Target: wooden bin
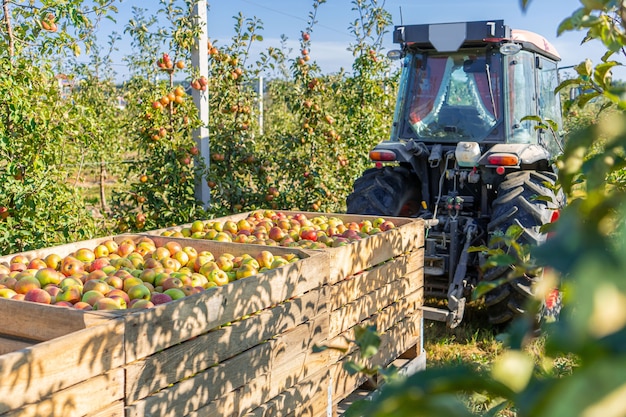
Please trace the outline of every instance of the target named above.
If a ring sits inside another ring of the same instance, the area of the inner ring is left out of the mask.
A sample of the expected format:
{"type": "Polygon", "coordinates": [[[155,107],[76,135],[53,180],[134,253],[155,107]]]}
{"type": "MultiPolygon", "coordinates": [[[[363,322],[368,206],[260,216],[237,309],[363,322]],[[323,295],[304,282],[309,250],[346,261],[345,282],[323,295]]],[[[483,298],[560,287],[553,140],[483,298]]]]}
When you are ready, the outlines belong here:
{"type": "MultiPolygon", "coordinates": [[[[329,292],[328,301],[329,324],[326,345],[349,349],[343,355],[336,350],[328,350],[328,367],[300,383],[298,387],[286,390],[248,415],[255,416],[272,416],[279,410],[284,414],[323,416],[336,409],[336,405],[365,381],[364,375],[349,375],[342,366],[349,360],[360,362],[360,353],[354,344],[350,345],[346,340],[353,340],[355,326],[375,326],[377,331],[382,334],[382,345],[377,356],[367,361],[367,365],[385,367],[402,355],[416,357],[422,354],[422,314],[424,277],[423,272],[424,228],[423,219],[391,218],[396,228],[339,247],[318,249],[311,251],[326,253],[329,258],[329,274],[324,283],[329,292]]],[[[283,211],[287,216],[302,212],[309,218],[319,215],[338,217],[345,222],[372,220],[377,216],[314,213],[291,211],[283,211]]],[[[221,221],[231,220],[236,221],[248,217],[251,213],[241,213],[236,215],[213,219],[221,221]]],[[[156,235],[190,226],[186,225],[175,228],[163,229],[149,232],[156,235]]]]}
{"type": "MultiPolygon", "coordinates": [[[[118,338],[113,342],[118,356],[100,366],[93,365],[99,358],[90,357],[90,373],[69,373],[65,382],[42,366],[41,383],[30,380],[29,392],[19,386],[18,374],[35,375],[28,352],[44,343],[0,356],[4,376],[0,394],[13,395],[2,410],[9,415],[42,415],[47,413],[28,413],[17,409],[28,402],[39,411],[46,401],[54,401],[57,407],[78,402],[72,390],[57,401],[58,391],[82,381],[82,374],[90,382],[108,377],[109,389],[116,401],[103,415],[135,416],[228,415],[234,406],[239,414],[256,407],[307,377],[313,370],[327,366],[325,355],[312,354],[312,345],[319,340],[325,340],[328,334],[327,289],[322,284],[328,273],[328,258],[322,253],[311,254],[296,248],[263,248],[258,245],[227,244],[218,242],[184,240],[183,244],[210,251],[216,256],[228,252],[236,256],[246,253],[254,255],[265,249],[277,254],[296,253],[301,259],[284,266],[149,309],[108,312],[89,312],[26,302],[0,299],[0,311],[5,318],[21,310],[20,317],[61,317],[60,323],[50,323],[51,330],[44,327],[41,337],[17,334],[20,327],[17,322],[6,339],[24,338],[22,343],[35,342],[65,331],[67,335],[54,340],[59,363],[67,363],[63,350],[89,353],[91,344],[100,339],[90,339],[81,344],[72,345],[81,331],[81,323],[104,322],[118,338]],[[52,384],[44,384],[49,377],[52,384]]],[[[94,247],[110,237],[23,253],[31,259],[53,253],[65,256],[82,247],[94,247]]],[[[58,412],[53,415],[88,415],[95,410],[77,410],[58,412]]],[[[80,402],[103,405],[94,395],[85,395],[80,402]]],[[[166,241],[178,239],[154,236],[158,247],[166,241]]],[[[121,235],[112,238],[117,242],[135,235],[121,235]]],[[[76,363],[83,366],[80,355],[75,353],[76,363]]],[[[21,348],[24,344],[9,346],[5,349],[21,348]]],[[[0,259],[7,262],[14,255],[0,259]]],[[[33,335],[41,332],[33,328],[33,335]]]]}

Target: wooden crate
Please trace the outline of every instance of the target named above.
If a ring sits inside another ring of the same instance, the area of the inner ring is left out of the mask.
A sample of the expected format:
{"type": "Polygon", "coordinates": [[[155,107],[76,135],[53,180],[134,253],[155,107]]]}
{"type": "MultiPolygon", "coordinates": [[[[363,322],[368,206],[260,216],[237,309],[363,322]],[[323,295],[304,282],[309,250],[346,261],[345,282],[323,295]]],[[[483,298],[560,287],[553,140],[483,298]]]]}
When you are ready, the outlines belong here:
{"type": "MultiPolygon", "coordinates": [[[[263,397],[249,387],[257,386],[260,393],[266,389],[258,382],[272,374],[274,382],[280,381],[278,370],[288,372],[274,390],[265,395],[269,399],[309,375],[301,370],[304,362],[308,367],[312,360],[312,344],[327,337],[328,321],[327,306],[328,290],[321,283],[328,274],[328,258],[323,254],[311,254],[296,248],[264,248],[257,245],[226,244],[218,242],[184,240],[184,245],[189,244],[199,250],[209,250],[216,256],[228,252],[236,256],[246,253],[254,255],[266,249],[278,254],[296,253],[301,259],[288,265],[175,301],[144,310],[123,310],[111,312],[84,311],[18,301],[0,299],[0,314],[8,316],[19,310],[24,312],[7,333],[6,351],[24,346],[8,343],[21,337],[23,343],[32,343],[67,332],[68,336],[58,342],[61,349],[77,335],[83,323],[109,321],[115,322],[118,337],[119,361],[107,367],[105,374],[89,374],[89,382],[104,381],[107,375],[114,395],[103,415],[187,415],[212,406],[221,415],[217,402],[233,391],[247,389],[250,407],[257,407],[263,397]],[[19,329],[29,326],[29,317],[47,317],[61,315],[60,326],[44,327],[33,336],[19,329]],[[295,364],[285,371],[286,364],[295,364]]],[[[110,237],[23,253],[30,259],[53,253],[65,256],[82,247],[94,247],[110,237]]],[[[22,400],[7,403],[5,409],[13,413],[22,400]]],[[[152,238],[158,246],[167,241],[176,239],[156,236],[152,238]]],[[[35,399],[41,408],[45,392],[35,399]]],[[[113,238],[119,241],[134,235],[121,235],[113,238]]],[[[317,366],[325,366],[328,361],[320,359],[317,366]]],[[[7,361],[6,371],[15,368],[7,361]]],[[[13,255],[9,255],[0,261],[8,261],[13,255]]]]}

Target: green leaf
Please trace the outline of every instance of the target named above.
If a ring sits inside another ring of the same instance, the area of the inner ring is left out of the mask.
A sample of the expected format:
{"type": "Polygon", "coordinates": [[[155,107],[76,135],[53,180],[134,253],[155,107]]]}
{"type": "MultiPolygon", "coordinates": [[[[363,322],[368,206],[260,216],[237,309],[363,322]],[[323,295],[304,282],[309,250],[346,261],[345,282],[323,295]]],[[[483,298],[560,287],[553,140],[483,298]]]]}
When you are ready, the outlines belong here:
{"type": "Polygon", "coordinates": [[[482,281],[478,283],[472,293],[472,299],[477,300],[485,296],[489,292],[493,290],[507,282],[507,279],[498,279],[500,280],[488,281],[482,281]]]}

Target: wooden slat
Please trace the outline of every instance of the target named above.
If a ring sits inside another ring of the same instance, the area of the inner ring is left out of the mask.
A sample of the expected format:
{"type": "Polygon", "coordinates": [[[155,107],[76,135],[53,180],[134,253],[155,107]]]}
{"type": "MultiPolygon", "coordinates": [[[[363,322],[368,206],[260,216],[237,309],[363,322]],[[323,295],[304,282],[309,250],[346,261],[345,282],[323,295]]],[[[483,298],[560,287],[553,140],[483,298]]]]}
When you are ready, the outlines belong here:
{"type": "Polygon", "coordinates": [[[15,300],[0,298],[0,321],[2,325],[0,332],[6,335],[40,341],[45,341],[102,323],[109,318],[98,315],[88,315],[82,310],[15,300]]]}
{"type": "MultiPolygon", "coordinates": [[[[143,417],[149,415],[157,415],[163,417],[176,417],[186,415],[212,401],[223,396],[258,376],[269,373],[275,346],[271,341],[249,350],[190,378],[184,380],[172,386],[126,407],[126,417],[143,417]]],[[[184,362],[181,366],[185,366],[184,362]]]]}
{"type": "Polygon", "coordinates": [[[362,359],[358,350],[354,351],[334,364],[330,366],[332,389],[333,404],[337,404],[367,380],[367,378],[361,374],[350,375],[343,367],[343,364],[351,360],[369,367],[373,367],[377,366],[386,367],[404,352],[414,346],[420,344],[422,320],[422,315],[421,310],[417,310],[410,316],[406,319],[400,322],[386,333],[381,334],[381,343],[379,347],[378,352],[375,356],[369,359],[362,359]]]}
{"type": "Polygon", "coordinates": [[[30,403],[35,403],[58,391],[113,369],[120,367],[124,364],[123,339],[123,322],[116,320],[109,320],[105,324],[88,328],[17,351],[0,356],[0,414],[30,403]]]}
{"type": "Polygon", "coordinates": [[[123,400],[120,400],[101,410],[91,414],[88,414],[87,417],[125,417],[125,405],[123,400]]]}
{"type": "Polygon", "coordinates": [[[312,354],[311,350],[303,351],[294,348],[300,344],[312,345],[325,338],[327,332],[324,325],[327,320],[327,314],[321,316],[284,333],[280,336],[240,354],[179,383],[141,400],[127,407],[127,417],[142,416],[149,414],[156,414],[164,417],[186,415],[193,412],[199,415],[213,415],[212,413],[223,413],[218,415],[233,415],[257,407],[299,381],[305,379],[314,372],[324,369],[328,363],[328,352],[312,354]],[[231,409],[232,405],[236,405],[236,412],[231,409]],[[219,406],[211,403],[217,402],[219,406]]]}
{"type": "Polygon", "coordinates": [[[32,346],[38,342],[22,340],[24,339],[19,339],[3,337],[0,334],[0,355],[7,353],[16,351],[27,347],[32,346]]]}
{"type": "Polygon", "coordinates": [[[398,256],[394,259],[352,276],[331,286],[330,303],[330,310],[333,311],[391,282],[396,279],[406,276],[423,268],[423,251],[421,250],[398,256]]]}
{"type": "MultiPolygon", "coordinates": [[[[418,311],[423,299],[423,290],[419,289],[388,306],[375,314],[358,323],[359,326],[374,326],[377,333],[381,334],[386,332],[405,319],[418,311]]],[[[354,332],[356,325],[329,340],[328,345],[335,348],[331,350],[331,362],[338,362],[343,357],[357,349],[357,345],[348,341],[354,340],[356,336],[354,332]]]]}
{"type": "Polygon", "coordinates": [[[123,403],[121,409],[118,404],[123,400],[124,394],[123,386],[124,372],[121,367],[103,374],[90,378],[85,381],[54,393],[50,396],[35,403],[6,413],[1,417],[33,417],[50,416],[77,417],[95,414],[99,416],[124,416],[123,403]],[[106,407],[112,405],[117,402],[114,408],[106,407]]]}
{"type": "MultiPolygon", "coordinates": [[[[332,312],[330,319],[330,333],[329,337],[333,337],[352,327],[366,318],[385,307],[418,289],[419,279],[413,279],[410,277],[403,277],[392,282],[332,312]]],[[[419,271],[412,273],[419,274],[419,271]]]]}
{"type": "Polygon", "coordinates": [[[292,414],[295,416],[307,415],[306,410],[327,410],[329,375],[326,368],[305,380],[284,391],[256,408],[245,414],[244,417],[272,417],[292,414]]]}
{"type": "Polygon", "coordinates": [[[204,370],[213,365],[247,350],[274,336],[285,332],[325,312],[327,304],[327,287],[322,287],[273,308],[264,310],[244,320],[238,321],[229,326],[214,330],[140,360],[126,365],[126,388],[127,402],[131,404],[167,386],[204,370]],[[183,362],[187,366],[179,366],[183,362]]]}

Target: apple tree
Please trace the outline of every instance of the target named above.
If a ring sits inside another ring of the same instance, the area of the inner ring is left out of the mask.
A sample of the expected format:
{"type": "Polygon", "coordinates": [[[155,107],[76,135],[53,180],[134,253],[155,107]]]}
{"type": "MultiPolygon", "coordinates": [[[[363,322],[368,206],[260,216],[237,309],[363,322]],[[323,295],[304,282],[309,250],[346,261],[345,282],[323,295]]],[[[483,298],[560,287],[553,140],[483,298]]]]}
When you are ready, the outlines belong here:
{"type": "Polygon", "coordinates": [[[99,19],[114,11],[111,1],[50,1],[36,5],[20,1],[3,1],[0,58],[0,93],[3,98],[0,104],[0,149],[3,161],[0,165],[1,252],[8,253],[37,248],[93,236],[96,230],[91,215],[86,209],[75,185],[70,178],[71,165],[76,163],[75,154],[66,151],[78,145],[71,133],[77,117],[72,111],[72,103],[60,93],[58,74],[53,64],[55,55],[70,51],[76,53],[89,48],[90,34],[99,19]]]}
{"type": "Polygon", "coordinates": [[[154,42],[166,51],[150,57],[150,68],[139,61],[132,61],[135,76],[125,85],[127,106],[127,123],[124,127],[127,139],[136,145],[134,160],[123,177],[123,191],[113,193],[112,210],[119,231],[141,230],[183,224],[204,216],[204,207],[194,196],[196,177],[206,177],[205,162],[199,157],[192,132],[200,124],[197,109],[182,81],[195,77],[189,65],[190,53],[199,31],[192,14],[194,1],[185,1],[181,7],[171,2],[161,1],[163,8],[158,11],[172,27],[152,28],[157,22],[151,19],[147,20],[141,10],[135,9],[135,18],[128,23],[127,30],[133,37],[133,47],[155,51],[154,46],[145,45],[146,42],[154,42]],[[152,36],[146,36],[146,30],[152,29],[152,36]],[[155,81],[144,78],[149,73],[155,81]]]}

